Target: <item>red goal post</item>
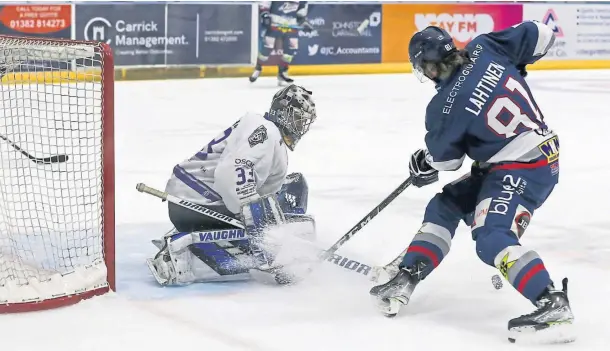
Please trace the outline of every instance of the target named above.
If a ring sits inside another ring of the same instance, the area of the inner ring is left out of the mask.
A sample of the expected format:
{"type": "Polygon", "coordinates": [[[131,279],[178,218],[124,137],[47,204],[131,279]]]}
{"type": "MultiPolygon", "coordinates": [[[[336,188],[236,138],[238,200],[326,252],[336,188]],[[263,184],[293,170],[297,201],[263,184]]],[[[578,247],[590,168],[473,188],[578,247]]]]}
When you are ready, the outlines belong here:
{"type": "Polygon", "coordinates": [[[105,43],[82,41],[0,36],[0,313],[33,311],[62,307],[115,289],[114,146],[114,64],[111,48],[105,43]]]}

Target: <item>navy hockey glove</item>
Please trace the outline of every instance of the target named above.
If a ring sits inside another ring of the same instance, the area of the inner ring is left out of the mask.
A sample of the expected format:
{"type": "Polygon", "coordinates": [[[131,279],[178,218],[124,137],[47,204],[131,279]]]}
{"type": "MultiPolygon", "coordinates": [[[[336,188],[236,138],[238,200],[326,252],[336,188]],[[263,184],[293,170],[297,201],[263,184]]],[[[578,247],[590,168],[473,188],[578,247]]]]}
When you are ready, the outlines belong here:
{"type": "Polygon", "coordinates": [[[262,12],[260,15],[260,21],[263,28],[269,28],[271,25],[271,18],[269,12],[262,12]]]}
{"type": "Polygon", "coordinates": [[[410,173],[413,178],[412,184],[417,187],[422,187],[433,183],[438,181],[438,170],[434,169],[426,160],[426,150],[420,149],[415,152],[411,157],[409,167],[410,173]]]}

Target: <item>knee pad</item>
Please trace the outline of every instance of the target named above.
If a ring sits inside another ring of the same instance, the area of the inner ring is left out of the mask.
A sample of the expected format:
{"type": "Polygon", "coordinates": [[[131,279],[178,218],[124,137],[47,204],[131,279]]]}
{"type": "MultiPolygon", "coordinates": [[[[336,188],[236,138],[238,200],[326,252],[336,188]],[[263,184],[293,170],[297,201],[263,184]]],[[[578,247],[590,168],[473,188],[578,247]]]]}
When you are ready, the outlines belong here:
{"type": "Polygon", "coordinates": [[[513,233],[507,230],[499,228],[488,228],[485,227],[477,229],[475,237],[476,243],[476,249],[478,257],[485,263],[491,266],[495,266],[494,262],[498,254],[508,247],[519,245],[519,240],[513,233]]]}
{"type": "Polygon", "coordinates": [[[441,193],[436,195],[431,199],[426,208],[423,222],[435,223],[448,229],[452,237],[454,234],[456,229],[464,215],[460,208],[456,207],[449,195],[445,193],[441,193]]]}
{"type": "Polygon", "coordinates": [[[287,176],[280,190],[277,194],[277,198],[281,208],[284,213],[299,214],[303,214],[307,212],[308,194],[308,185],[304,177],[301,173],[293,173],[287,176]]]}

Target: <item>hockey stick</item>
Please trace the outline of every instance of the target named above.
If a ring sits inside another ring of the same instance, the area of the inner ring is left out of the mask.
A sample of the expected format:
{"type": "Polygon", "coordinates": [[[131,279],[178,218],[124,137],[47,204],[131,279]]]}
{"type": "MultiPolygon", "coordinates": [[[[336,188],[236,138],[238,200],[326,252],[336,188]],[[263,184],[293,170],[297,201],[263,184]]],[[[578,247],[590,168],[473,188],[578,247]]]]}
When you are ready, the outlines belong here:
{"type": "Polygon", "coordinates": [[[167,201],[203,215],[216,219],[241,229],[245,228],[244,224],[238,220],[210,209],[204,206],[181,199],[177,197],[153,188],[139,182],[136,187],[138,191],[152,195],[159,198],[163,201],[167,201]]]}
{"type": "MultiPolygon", "coordinates": [[[[365,19],[360,25],[360,26],[354,29],[348,29],[347,32],[353,35],[362,35],[368,27],[370,23],[368,19],[365,19]]],[[[310,29],[310,33],[315,31],[325,33],[333,33],[335,30],[332,28],[328,28],[314,27],[309,23],[310,29]]],[[[302,25],[288,25],[286,26],[280,26],[277,28],[283,28],[296,30],[301,31],[305,31],[306,27],[302,25]]]]}
{"type": "Polygon", "coordinates": [[[346,242],[350,239],[359,231],[371,220],[377,215],[412,183],[412,177],[409,177],[397,188],[389,195],[378,205],[363,218],[355,225],[334,244],[327,250],[321,255],[321,260],[326,260],[330,257],[346,242]]]}
{"type": "MultiPolygon", "coordinates": [[[[367,17],[363,20],[357,28],[347,30],[347,32],[352,34],[363,35],[365,30],[369,27],[370,23],[370,19],[374,12],[367,17]]],[[[313,27],[307,20],[308,25],[312,32],[315,31],[326,33],[332,33],[335,31],[333,28],[329,28],[313,27]]],[[[305,25],[285,25],[277,26],[280,28],[285,28],[299,30],[305,30],[305,25]]]]}
{"type": "MultiPolygon", "coordinates": [[[[140,182],[135,188],[140,192],[148,194],[183,207],[195,212],[224,222],[241,229],[245,228],[243,222],[229,216],[217,212],[198,204],[187,201],[148,186],[140,182]]],[[[343,255],[334,254],[338,247],[334,251],[324,257],[324,260],[351,271],[367,276],[371,270],[371,266],[349,258],[343,255]]],[[[319,255],[324,255],[328,251],[321,251],[319,255]]]]}
{"type": "Polygon", "coordinates": [[[23,155],[27,157],[34,162],[38,164],[45,164],[62,163],[68,161],[68,155],[63,154],[51,156],[52,157],[46,157],[42,158],[36,157],[24,150],[14,142],[4,135],[0,134],[0,138],[4,140],[16,150],[20,152],[23,155]]]}

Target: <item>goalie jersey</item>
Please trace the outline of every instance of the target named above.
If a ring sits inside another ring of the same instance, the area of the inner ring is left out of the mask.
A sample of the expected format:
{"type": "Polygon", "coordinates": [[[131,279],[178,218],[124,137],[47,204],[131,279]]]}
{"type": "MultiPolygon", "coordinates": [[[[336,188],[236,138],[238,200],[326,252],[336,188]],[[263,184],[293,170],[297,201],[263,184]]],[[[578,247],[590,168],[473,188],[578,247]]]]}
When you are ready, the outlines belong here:
{"type": "Polygon", "coordinates": [[[273,194],[280,190],[287,173],[288,160],[287,149],[279,130],[274,123],[257,114],[247,113],[238,121],[215,138],[191,158],[175,166],[165,189],[168,193],[188,201],[204,205],[223,205],[233,213],[239,213],[242,204],[252,197],[258,195],[263,196],[273,194]]]}
{"type": "Polygon", "coordinates": [[[538,22],[524,22],[505,30],[478,36],[466,46],[472,63],[463,65],[453,76],[437,85],[437,95],[433,97],[426,110],[426,145],[428,149],[427,160],[436,170],[455,170],[460,167],[466,155],[475,161],[492,163],[511,162],[530,162],[545,154],[551,163],[558,149],[557,137],[547,126],[541,113],[522,74],[526,65],[534,63],[545,55],[554,42],[554,32],[547,26],[538,22]]]}

